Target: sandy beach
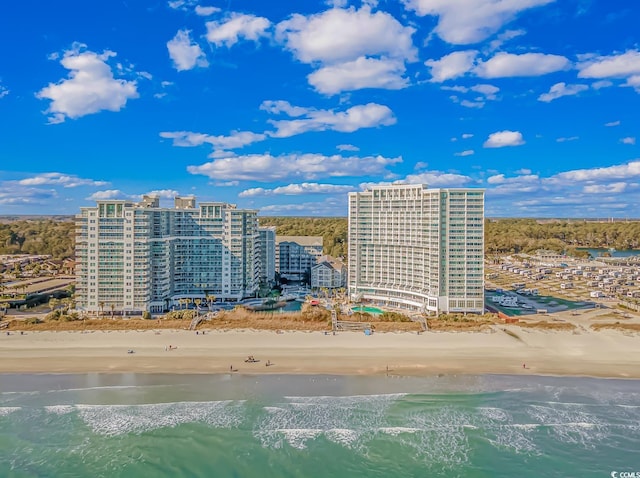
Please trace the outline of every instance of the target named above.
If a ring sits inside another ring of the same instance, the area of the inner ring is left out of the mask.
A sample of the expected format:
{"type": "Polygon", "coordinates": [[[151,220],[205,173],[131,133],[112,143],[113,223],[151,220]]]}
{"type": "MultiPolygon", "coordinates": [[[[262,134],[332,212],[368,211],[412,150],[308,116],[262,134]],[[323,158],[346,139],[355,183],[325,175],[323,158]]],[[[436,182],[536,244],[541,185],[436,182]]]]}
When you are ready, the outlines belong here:
{"type": "Polygon", "coordinates": [[[283,373],[310,374],[379,374],[412,375],[502,373],[513,374],[540,374],[632,378],[640,378],[640,336],[612,330],[594,331],[587,330],[570,332],[514,329],[519,339],[505,332],[510,328],[501,326],[485,332],[376,333],[370,336],[355,332],[341,332],[336,335],[322,332],[281,332],[245,330],[195,332],[178,330],[56,332],[44,331],[15,332],[0,335],[0,373],[73,373],[96,372],[192,373],[227,373],[231,369],[243,374],[283,373]],[[254,356],[259,362],[245,363],[249,355],[254,356]]]}

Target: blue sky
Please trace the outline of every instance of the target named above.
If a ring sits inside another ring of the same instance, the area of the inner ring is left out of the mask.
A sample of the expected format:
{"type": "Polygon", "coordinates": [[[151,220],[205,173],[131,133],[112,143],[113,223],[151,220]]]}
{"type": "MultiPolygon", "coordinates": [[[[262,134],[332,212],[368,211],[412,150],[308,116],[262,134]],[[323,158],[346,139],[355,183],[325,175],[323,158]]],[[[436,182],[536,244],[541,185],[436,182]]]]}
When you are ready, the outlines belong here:
{"type": "Polygon", "coordinates": [[[347,193],[373,184],[399,182],[424,183],[431,187],[485,187],[487,216],[544,217],[640,217],[640,156],[638,152],[640,89],[640,4],[621,0],[350,0],[287,2],[256,0],[91,1],[81,0],[23,0],[2,5],[0,30],[0,214],[73,214],[96,199],[116,198],[135,199],[155,191],[166,205],[178,193],[260,209],[262,215],[346,215],[347,193]]]}

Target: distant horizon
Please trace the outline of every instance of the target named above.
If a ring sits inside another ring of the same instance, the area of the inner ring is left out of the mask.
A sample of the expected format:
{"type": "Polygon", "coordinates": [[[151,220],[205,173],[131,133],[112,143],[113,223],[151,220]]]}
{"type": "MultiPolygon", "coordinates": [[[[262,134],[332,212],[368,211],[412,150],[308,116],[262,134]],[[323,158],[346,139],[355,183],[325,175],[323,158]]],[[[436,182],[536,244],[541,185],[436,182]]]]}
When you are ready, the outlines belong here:
{"type": "Polygon", "coordinates": [[[640,3],[599,0],[449,0],[312,0],[305,2],[163,0],[110,3],[107,10],[94,2],[72,0],[62,3],[27,0],[8,3],[0,20],[0,112],[6,118],[0,150],[0,214],[70,214],[97,199],[133,199],[152,192],[165,201],[176,195],[195,195],[204,201],[224,201],[275,216],[339,216],[347,211],[347,193],[378,184],[421,183],[433,188],[476,187],[485,189],[487,217],[625,217],[636,215],[640,201],[640,154],[638,150],[640,90],[640,3]]]}

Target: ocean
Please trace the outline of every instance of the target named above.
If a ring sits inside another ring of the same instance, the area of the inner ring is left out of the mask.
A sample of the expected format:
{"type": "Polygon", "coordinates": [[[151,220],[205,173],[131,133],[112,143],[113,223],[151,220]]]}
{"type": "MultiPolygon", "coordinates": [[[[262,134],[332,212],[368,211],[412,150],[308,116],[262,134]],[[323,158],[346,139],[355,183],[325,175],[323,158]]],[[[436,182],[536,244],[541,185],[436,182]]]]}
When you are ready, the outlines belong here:
{"type": "Polygon", "coordinates": [[[478,376],[398,377],[391,376],[203,375],[96,374],[58,375],[0,375],[0,477],[110,477],[263,477],[448,477],[625,477],[624,473],[640,472],[640,380],[488,375],[478,376]]]}

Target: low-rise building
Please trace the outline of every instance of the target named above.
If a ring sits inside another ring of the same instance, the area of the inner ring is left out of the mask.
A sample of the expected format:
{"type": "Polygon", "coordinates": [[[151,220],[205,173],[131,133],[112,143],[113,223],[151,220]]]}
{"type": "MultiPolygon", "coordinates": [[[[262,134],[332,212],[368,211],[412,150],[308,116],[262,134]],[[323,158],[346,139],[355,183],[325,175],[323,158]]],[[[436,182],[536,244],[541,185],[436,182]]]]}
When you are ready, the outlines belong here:
{"type": "Polygon", "coordinates": [[[295,281],[303,280],[310,277],[311,269],[317,263],[323,252],[323,238],[320,236],[276,236],[276,270],[282,278],[295,281]]]}
{"type": "Polygon", "coordinates": [[[312,288],[317,289],[323,288],[332,289],[344,288],[347,284],[347,267],[341,260],[328,256],[323,256],[318,259],[318,263],[311,268],[311,278],[310,282],[312,288]]]}

